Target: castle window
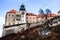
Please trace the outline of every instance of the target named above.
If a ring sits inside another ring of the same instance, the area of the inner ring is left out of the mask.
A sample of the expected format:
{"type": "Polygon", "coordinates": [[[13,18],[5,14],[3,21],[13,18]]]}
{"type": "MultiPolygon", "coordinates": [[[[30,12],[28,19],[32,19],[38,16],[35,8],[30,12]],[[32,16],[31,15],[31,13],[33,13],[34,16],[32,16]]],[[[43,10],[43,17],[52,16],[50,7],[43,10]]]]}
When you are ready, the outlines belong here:
{"type": "Polygon", "coordinates": [[[20,21],[20,19],[15,19],[18,21],[20,21]]]}
{"type": "Polygon", "coordinates": [[[21,15],[16,15],[16,18],[21,18],[21,15]]]}
{"type": "Polygon", "coordinates": [[[16,15],[16,17],[21,17],[21,15],[16,15]]]}
{"type": "Polygon", "coordinates": [[[31,17],[30,18],[31,20],[31,17]]]}
{"type": "Polygon", "coordinates": [[[27,17],[26,17],[27,19],[29,18],[27,17]]]}
{"type": "Polygon", "coordinates": [[[24,15],[24,12],[21,13],[24,15]]]}
{"type": "Polygon", "coordinates": [[[9,16],[10,16],[10,15],[9,14],[9,16]]]}
{"type": "Polygon", "coordinates": [[[14,16],[13,14],[12,17],[14,16]]]}

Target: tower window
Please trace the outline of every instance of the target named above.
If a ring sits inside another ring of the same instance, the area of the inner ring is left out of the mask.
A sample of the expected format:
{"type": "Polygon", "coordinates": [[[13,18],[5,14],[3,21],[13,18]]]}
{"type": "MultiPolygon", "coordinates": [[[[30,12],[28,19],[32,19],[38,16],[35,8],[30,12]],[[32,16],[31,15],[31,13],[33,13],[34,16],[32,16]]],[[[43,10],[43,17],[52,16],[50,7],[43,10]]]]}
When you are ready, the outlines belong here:
{"type": "Polygon", "coordinates": [[[21,13],[24,15],[24,12],[21,13]]]}

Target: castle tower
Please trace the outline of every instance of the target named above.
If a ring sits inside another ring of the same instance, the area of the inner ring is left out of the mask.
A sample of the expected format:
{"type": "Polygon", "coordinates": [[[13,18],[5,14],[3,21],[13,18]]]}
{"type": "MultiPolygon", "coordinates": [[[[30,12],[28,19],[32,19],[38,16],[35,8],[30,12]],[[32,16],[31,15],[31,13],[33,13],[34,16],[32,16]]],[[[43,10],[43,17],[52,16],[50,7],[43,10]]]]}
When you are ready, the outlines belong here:
{"type": "Polygon", "coordinates": [[[15,18],[15,24],[26,23],[26,10],[24,5],[22,4],[20,7],[19,12],[16,13],[15,18]]]}

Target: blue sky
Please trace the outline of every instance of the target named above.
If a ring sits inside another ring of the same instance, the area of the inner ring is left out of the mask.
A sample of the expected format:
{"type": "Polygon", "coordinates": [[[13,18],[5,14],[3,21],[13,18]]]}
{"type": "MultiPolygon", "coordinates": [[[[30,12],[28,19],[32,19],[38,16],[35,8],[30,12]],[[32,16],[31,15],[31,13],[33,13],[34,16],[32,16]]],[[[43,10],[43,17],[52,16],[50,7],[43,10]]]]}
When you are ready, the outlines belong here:
{"type": "Polygon", "coordinates": [[[60,11],[60,0],[0,0],[0,33],[1,31],[0,35],[1,37],[2,31],[2,27],[4,26],[2,26],[5,22],[4,21],[6,12],[12,9],[14,9],[18,11],[19,11],[20,6],[22,3],[23,2],[24,6],[25,4],[26,10],[27,12],[31,12],[37,14],[38,14],[39,8],[43,9],[45,13],[45,9],[47,9],[47,8],[51,10],[53,12],[51,13],[56,13],[56,15],[59,9],[60,11]]]}

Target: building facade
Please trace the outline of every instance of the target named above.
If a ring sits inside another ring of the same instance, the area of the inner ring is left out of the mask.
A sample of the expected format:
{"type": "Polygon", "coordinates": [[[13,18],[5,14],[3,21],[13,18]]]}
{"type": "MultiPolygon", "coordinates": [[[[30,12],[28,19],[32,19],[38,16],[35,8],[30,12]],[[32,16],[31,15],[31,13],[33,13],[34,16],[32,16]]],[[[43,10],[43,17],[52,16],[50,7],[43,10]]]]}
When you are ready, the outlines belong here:
{"type": "MultiPolygon", "coordinates": [[[[23,28],[25,31],[28,27],[27,28],[27,23],[34,23],[39,22],[43,19],[45,19],[41,17],[44,15],[39,14],[37,15],[33,13],[27,13],[24,5],[22,4],[20,7],[19,11],[17,11],[13,9],[7,12],[5,18],[5,24],[3,30],[3,36],[7,35],[5,34],[13,33],[13,32],[15,33],[20,32],[23,28]]],[[[57,15],[53,13],[52,15],[51,13],[51,17],[49,13],[48,15],[48,19],[50,19],[54,17],[55,16],[57,15]]]]}

